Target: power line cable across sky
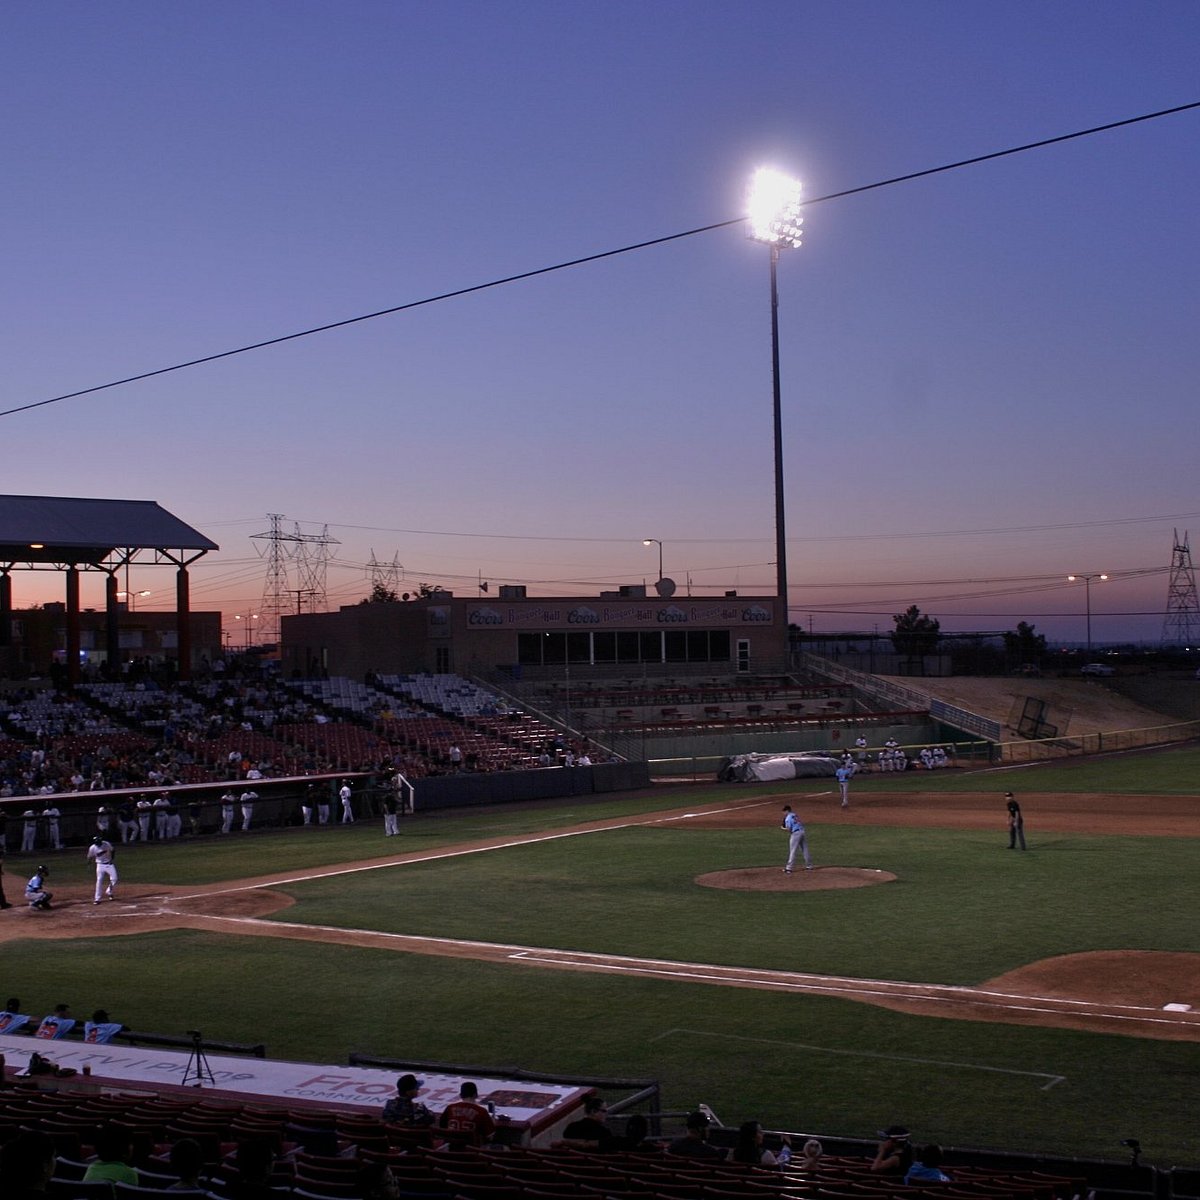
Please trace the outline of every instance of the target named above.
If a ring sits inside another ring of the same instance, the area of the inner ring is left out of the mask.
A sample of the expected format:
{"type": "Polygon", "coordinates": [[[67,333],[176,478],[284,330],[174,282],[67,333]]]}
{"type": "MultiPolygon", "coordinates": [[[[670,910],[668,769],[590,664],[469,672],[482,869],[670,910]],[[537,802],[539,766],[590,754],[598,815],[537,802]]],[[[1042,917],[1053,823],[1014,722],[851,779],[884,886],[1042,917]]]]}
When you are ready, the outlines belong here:
{"type": "MultiPolygon", "coordinates": [[[[0,418],[233,357],[341,328],[603,260],[744,223],[745,217],[737,217],[577,258],[431,296],[192,359],[0,411],[0,418]]],[[[1200,100],[991,152],[824,195],[805,202],[809,206],[1037,149],[1200,108],[1200,100]]]]}

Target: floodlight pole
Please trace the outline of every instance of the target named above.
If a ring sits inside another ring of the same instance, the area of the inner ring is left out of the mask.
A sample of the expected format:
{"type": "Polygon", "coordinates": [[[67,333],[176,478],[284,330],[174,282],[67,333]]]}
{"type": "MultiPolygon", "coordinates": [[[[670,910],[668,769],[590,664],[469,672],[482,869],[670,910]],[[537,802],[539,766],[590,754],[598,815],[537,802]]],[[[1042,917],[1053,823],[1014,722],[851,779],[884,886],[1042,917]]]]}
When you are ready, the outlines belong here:
{"type": "Polygon", "coordinates": [[[769,269],[771,316],[773,406],[773,430],[777,595],[782,611],[785,640],[789,624],[785,501],[777,270],[780,249],[784,247],[798,248],[801,244],[801,183],[772,168],[760,168],[753,177],[748,200],[749,235],[770,247],[769,269]]]}
{"type": "Polygon", "coordinates": [[[1068,580],[1073,582],[1082,579],[1085,583],[1086,638],[1087,648],[1087,658],[1091,657],[1092,649],[1090,590],[1090,584],[1093,579],[1107,580],[1109,575],[1102,573],[1093,573],[1087,574],[1077,573],[1068,576],[1068,580]]]}
{"type": "Polygon", "coordinates": [[[788,585],[786,551],[785,508],[779,335],[777,269],[780,247],[776,244],[770,244],[770,289],[772,356],[775,520],[777,577],[776,590],[783,612],[785,635],[788,627],[788,585]]]}
{"type": "Polygon", "coordinates": [[[663,571],[663,545],[661,540],[653,538],[643,539],[643,546],[649,546],[655,543],[658,547],[658,579],[662,580],[664,576],[663,571]]]}

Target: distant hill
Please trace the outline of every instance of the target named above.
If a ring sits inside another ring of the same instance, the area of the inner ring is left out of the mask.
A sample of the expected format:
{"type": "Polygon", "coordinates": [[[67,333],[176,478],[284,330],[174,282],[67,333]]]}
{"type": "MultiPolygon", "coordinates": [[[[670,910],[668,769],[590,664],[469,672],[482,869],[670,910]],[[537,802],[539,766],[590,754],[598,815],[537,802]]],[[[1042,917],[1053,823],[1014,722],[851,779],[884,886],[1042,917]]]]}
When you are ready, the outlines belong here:
{"type": "Polygon", "coordinates": [[[1060,734],[1080,734],[1155,727],[1181,720],[1200,719],[1200,681],[1150,675],[1100,679],[1076,679],[1009,677],[963,677],[903,679],[905,685],[941,700],[998,721],[1012,733],[1012,721],[1027,697],[1036,697],[1048,705],[1047,719],[1058,725],[1060,734]]]}

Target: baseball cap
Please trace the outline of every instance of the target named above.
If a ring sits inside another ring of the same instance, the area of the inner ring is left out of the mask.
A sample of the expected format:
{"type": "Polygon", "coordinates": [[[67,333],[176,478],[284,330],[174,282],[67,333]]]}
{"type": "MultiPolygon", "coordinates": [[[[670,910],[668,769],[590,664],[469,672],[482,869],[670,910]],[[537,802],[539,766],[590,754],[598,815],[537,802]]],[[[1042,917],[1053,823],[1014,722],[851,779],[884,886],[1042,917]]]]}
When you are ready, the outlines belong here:
{"type": "Polygon", "coordinates": [[[879,1131],[879,1137],[886,1138],[895,1141],[907,1141],[910,1136],[909,1130],[905,1127],[898,1125],[891,1125],[885,1130],[879,1131]]]}
{"type": "Polygon", "coordinates": [[[405,1074],[398,1079],[397,1084],[397,1092],[406,1092],[416,1090],[424,1086],[424,1081],[418,1079],[412,1074],[405,1074]]]}
{"type": "Polygon", "coordinates": [[[707,1128],[709,1124],[709,1119],[706,1114],[700,1111],[695,1111],[687,1115],[686,1122],[686,1128],[692,1130],[703,1130],[707,1128]]]}

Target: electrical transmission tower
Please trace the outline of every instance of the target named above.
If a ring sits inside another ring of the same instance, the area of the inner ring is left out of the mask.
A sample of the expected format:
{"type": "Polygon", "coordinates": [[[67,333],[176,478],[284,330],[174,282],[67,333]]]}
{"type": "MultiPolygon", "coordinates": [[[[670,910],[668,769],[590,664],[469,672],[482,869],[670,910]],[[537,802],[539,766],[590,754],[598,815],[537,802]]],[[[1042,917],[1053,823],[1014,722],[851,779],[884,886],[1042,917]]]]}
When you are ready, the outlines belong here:
{"type": "Polygon", "coordinates": [[[385,593],[397,595],[404,569],[396,554],[390,564],[381,563],[376,558],[372,548],[368,568],[372,594],[385,593]]]}
{"type": "Polygon", "coordinates": [[[259,616],[259,631],[264,643],[278,643],[280,636],[280,620],[283,615],[302,611],[306,597],[310,611],[323,611],[326,606],[326,567],[329,556],[329,547],[340,543],[329,536],[327,525],[320,534],[304,534],[296,522],[292,533],[283,532],[283,514],[268,514],[270,528],[268,532],[250,536],[254,539],[266,541],[267,570],[259,616]],[[291,586],[289,560],[295,564],[297,586],[291,586]]]}
{"type": "Polygon", "coordinates": [[[1177,529],[1174,533],[1172,561],[1169,578],[1167,604],[1162,637],[1163,647],[1195,647],[1200,641],[1200,608],[1187,531],[1180,542],[1177,529]]]}

